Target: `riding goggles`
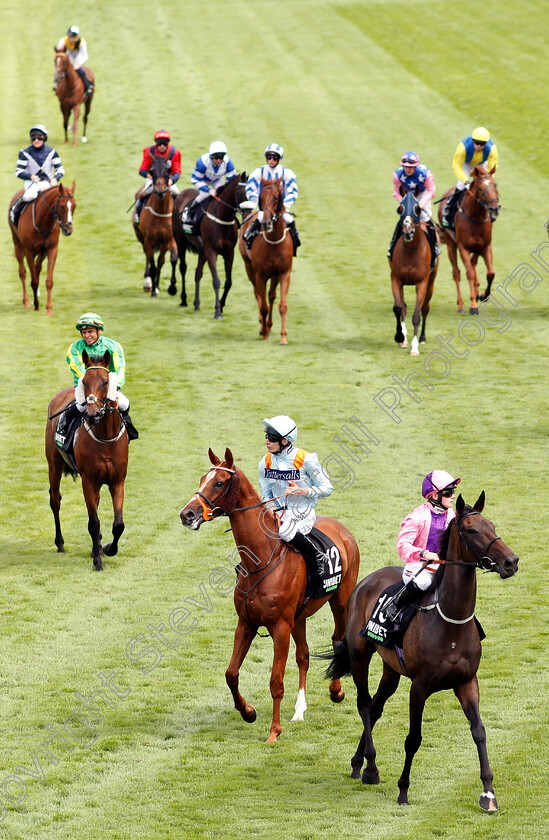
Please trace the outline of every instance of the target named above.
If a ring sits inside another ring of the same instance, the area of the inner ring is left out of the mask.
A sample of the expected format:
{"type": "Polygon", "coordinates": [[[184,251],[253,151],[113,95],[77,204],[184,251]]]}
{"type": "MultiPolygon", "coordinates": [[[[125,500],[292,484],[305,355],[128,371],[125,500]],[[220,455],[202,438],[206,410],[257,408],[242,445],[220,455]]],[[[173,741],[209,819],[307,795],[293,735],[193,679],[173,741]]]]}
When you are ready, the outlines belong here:
{"type": "Polygon", "coordinates": [[[452,488],[445,488],[445,489],[441,491],[441,496],[445,498],[451,498],[454,494],[455,496],[455,487],[450,487],[452,488]]]}
{"type": "Polygon", "coordinates": [[[278,434],[274,432],[268,431],[265,432],[265,437],[269,442],[274,443],[281,443],[282,439],[282,437],[278,434]]]}
{"type": "Polygon", "coordinates": [[[484,147],[486,145],[486,141],[479,140],[475,140],[473,141],[475,145],[482,146],[484,147]]]}
{"type": "Polygon", "coordinates": [[[280,156],[278,154],[274,153],[267,153],[265,156],[267,160],[276,160],[276,161],[280,160],[280,156]]]}

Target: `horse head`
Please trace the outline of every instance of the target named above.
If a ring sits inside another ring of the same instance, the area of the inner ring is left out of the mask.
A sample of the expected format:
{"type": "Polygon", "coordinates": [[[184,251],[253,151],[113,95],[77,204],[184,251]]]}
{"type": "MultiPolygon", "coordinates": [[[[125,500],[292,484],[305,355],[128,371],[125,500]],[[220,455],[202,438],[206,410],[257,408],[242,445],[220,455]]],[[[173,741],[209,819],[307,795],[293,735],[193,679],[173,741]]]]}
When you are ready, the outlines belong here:
{"type": "Polygon", "coordinates": [[[263,213],[263,217],[262,228],[268,232],[272,231],[275,222],[280,218],[283,208],[284,191],[282,178],[277,178],[273,180],[269,180],[262,177],[261,182],[261,191],[259,201],[259,206],[263,213]]]}
{"type": "Polygon", "coordinates": [[[408,242],[413,240],[417,228],[420,222],[420,217],[421,209],[417,201],[417,188],[413,191],[406,192],[397,208],[397,212],[403,217],[402,226],[403,238],[408,242]]]}
{"type": "Polygon", "coordinates": [[[246,197],[245,190],[247,179],[246,173],[243,172],[239,175],[235,176],[217,189],[216,192],[217,197],[235,210],[239,208],[241,202],[245,201],[246,197]]]}
{"type": "Polygon", "coordinates": [[[456,517],[452,524],[459,539],[461,560],[486,571],[495,571],[503,578],[507,578],[515,574],[518,570],[518,557],[503,541],[496,533],[493,523],[481,515],[485,502],[485,494],[483,490],[473,507],[466,505],[460,493],[456,503],[456,517]]]}
{"type": "Polygon", "coordinates": [[[93,355],[93,351],[84,349],[82,353],[82,357],[86,370],[84,376],[77,385],[78,402],[87,404],[85,414],[90,425],[97,424],[105,414],[113,412],[116,408],[117,397],[116,374],[108,372],[112,354],[107,350],[102,356],[93,355]]]}
{"type": "Polygon", "coordinates": [[[210,448],[208,454],[213,467],[201,478],[199,488],[190,500],[180,512],[180,517],[183,525],[197,531],[203,522],[228,514],[232,511],[236,504],[240,489],[240,477],[234,467],[234,460],[230,449],[226,448],[224,460],[219,459],[210,448]]]}
{"type": "Polygon", "coordinates": [[[161,198],[164,196],[168,189],[169,171],[168,161],[164,158],[160,157],[155,157],[152,162],[150,172],[152,179],[155,193],[161,198]]]}
{"type": "Polygon", "coordinates": [[[469,192],[485,210],[492,224],[497,218],[501,208],[497,188],[497,184],[493,178],[494,168],[487,173],[482,167],[478,166],[471,171],[471,183],[469,192]]]}
{"type": "Polygon", "coordinates": [[[55,59],[55,71],[54,82],[57,84],[67,73],[71,68],[70,59],[66,52],[65,47],[59,50],[54,45],[55,59]]]}
{"type": "Polygon", "coordinates": [[[64,188],[62,184],[59,184],[59,191],[57,199],[53,209],[54,214],[60,226],[62,233],[68,236],[72,234],[73,230],[73,213],[76,207],[76,203],[74,199],[75,186],[75,182],[73,181],[71,189],[64,188]]]}

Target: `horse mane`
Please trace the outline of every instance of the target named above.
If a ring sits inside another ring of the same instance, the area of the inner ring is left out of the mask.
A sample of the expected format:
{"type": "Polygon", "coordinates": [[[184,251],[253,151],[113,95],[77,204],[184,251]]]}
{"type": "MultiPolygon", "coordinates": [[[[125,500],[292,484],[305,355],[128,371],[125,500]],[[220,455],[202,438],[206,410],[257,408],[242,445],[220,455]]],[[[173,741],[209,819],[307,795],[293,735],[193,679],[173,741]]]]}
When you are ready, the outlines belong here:
{"type": "Polygon", "coordinates": [[[458,525],[465,517],[474,512],[474,508],[471,506],[466,504],[462,513],[459,518],[459,523],[457,517],[454,517],[443,533],[438,553],[441,560],[446,560],[453,525],[458,526],[458,525]]]}

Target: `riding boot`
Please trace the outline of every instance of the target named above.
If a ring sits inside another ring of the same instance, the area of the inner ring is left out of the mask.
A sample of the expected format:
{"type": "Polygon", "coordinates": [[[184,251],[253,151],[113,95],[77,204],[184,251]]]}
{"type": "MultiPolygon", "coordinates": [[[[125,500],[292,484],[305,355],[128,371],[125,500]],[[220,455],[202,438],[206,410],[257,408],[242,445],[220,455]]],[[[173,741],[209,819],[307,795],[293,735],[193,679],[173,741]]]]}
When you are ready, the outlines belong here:
{"type": "Polygon", "coordinates": [[[291,220],[293,221],[288,225],[288,228],[292,237],[293,245],[293,256],[297,256],[297,249],[301,244],[298,231],[295,224],[295,220],[291,220]]]}
{"type": "Polygon", "coordinates": [[[316,565],[319,576],[323,574],[327,557],[325,553],[318,550],[315,544],[305,535],[297,531],[293,538],[289,543],[293,547],[297,549],[301,554],[312,560],[316,565]]]}
{"type": "Polygon", "coordinates": [[[76,405],[76,401],[72,400],[66,407],[63,413],[59,417],[55,437],[56,443],[59,448],[66,452],[71,451],[75,431],[78,427],[82,419],[82,415],[76,405]]]}
{"type": "Polygon", "coordinates": [[[401,234],[402,224],[400,218],[397,223],[387,252],[387,256],[391,262],[392,258],[393,252],[397,241],[401,234]]]}
{"type": "Polygon", "coordinates": [[[88,78],[83,68],[82,67],[77,70],[78,74],[82,80],[84,87],[84,95],[90,95],[93,90],[93,84],[88,78]]]}
{"type": "Polygon", "coordinates": [[[390,603],[384,608],[385,617],[394,622],[399,614],[401,608],[422,594],[422,590],[417,585],[413,579],[404,585],[394,597],[390,603]]]}
{"type": "Polygon", "coordinates": [[[11,208],[9,213],[10,217],[10,221],[17,227],[20,216],[25,203],[21,195],[16,201],[11,208]]]}
{"type": "Polygon", "coordinates": [[[247,230],[243,235],[243,238],[249,250],[255,237],[260,229],[260,223],[256,217],[252,223],[247,230]]]}
{"type": "Polygon", "coordinates": [[[460,203],[465,193],[465,190],[458,190],[457,187],[447,200],[442,219],[442,225],[447,228],[454,229],[454,218],[460,203]]]}
{"type": "Polygon", "coordinates": [[[435,267],[438,257],[440,253],[436,231],[433,221],[430,218],[426,225],[427,225],[426,230],[427,236],[431,249],[431,262],[430,267],[431,269],[435,267]]]}
{"type": "Polygon", "coordinates": [[[128,436],[128,441],[139,438],[139,434],[137,430],[134,426],[129,413],[129,409],[124,412],[120,412],[123,421],[126,427],[126,431],[128,436]]]}
{"type": "Polygon", "coordinates": [[[140,214],[142,209],[145,202],[145,197],[141,194],[136,201],[134,215],[134,224],[138,227],[140,220],[140,214]]]}

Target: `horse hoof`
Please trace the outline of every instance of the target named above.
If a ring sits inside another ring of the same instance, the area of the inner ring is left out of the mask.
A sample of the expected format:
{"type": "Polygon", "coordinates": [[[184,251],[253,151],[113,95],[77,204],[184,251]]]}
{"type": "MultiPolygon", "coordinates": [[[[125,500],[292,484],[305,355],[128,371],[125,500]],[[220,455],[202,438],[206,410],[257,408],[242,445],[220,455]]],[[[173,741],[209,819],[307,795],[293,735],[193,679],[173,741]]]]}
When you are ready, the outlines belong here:
{"type": "Polygon", "coordinates": [[[242,715],[244,720],[248,723],[254,723],[257,717],[257,713],[255,707],[252,706],[250,707],[251,711],[247,711],[242,715]]]}
{"type": "Polygon", "coordinates": [[[188,307],[188,304],[186,300],[185,301],[181,301],[180,304],[181,307],[188,307]]]}
{"type": "Polygon", "coordinates": [[[404,335],[401,333],[396,333],[394,339],[396,343],[401,344],[404,340],[404,335]]]}
{"type": "Polygon", "coordinates": [[[213,320],[221,320],[223,319],[223,315],[220,313],[214,315],[213,320]]]}
{"type": "Polygon", "coordinates": [[[497,801],[495,795],[491,793],[483,792],[480,798],[479,803],[482,810],[493,813],[497,812],[498,808],[497,801]]]}
{"type": "Polygon", "coordinates": [[[271,732],[269,736],[266,740],[266,743],[276,743],[280,734],[280,732],[271,732]]]}
{"type": "Polygon", "coordinates": [[[406,339],[398,345],[402,348],[407,348],[409,345],[407,340],[406,339]]]}
{"type": "Polygon", "coordinates": [[[64,547],[64,545],[61,545],[57,547],[57,552],[60,553],[66,553],[66,551],[64,547]]]}
{"type": "Polygon", "coordinates": [[[103,566],[101,560],[99,559],[100,560],[96,563],[95,559],[94,562],[94,571],[100,572],[98,571],[103,571],[103,566]]]}
{"type": "Polygon", "coordinates": [[[420,354],[418,349],[413,349],[410,351],[410,355],[413,356],[419,356],[420,354]]]}
{"type": "Polygon", "coordinates": [[[158,290],[158,288],[153,288],[151,291],[151,296],[153,297],[157,297],[159,293],[158,290]]]}
{"type": "Polygon", "coordinates": [[[146,278],[144,283],[143,286],[143,290],[146,291],[150,291],[152,288],[152,282],[150,278],[146,278]]]}
{"type": "Polygon", "coordinates": [[[351,777],[353,779],[360,779],[361,775],[361,768],[359,767],[354,767],[352,768],[351,777]]]}
{"type": "Polygon", "coordinates": [[[280,341],[280,345],[287,346],[288,344],[288,343],[287,339],[281,339],[280,341]]]}
{"type": "Polygon", "coordinates": [[[376,785],[380,783],[379,773],[377,770],[374,772],[364,770],[362,777],[362,783],[366,785],[376,785]]]}
{"type": "Polygon", "coordinates": [[[458,307],[458,311],[457,309],[458,314],[465,314],[465,309],[462,307],[458,307]]]}
{"type": "Polygon", "coordinates": [[[477,315],[479,314],[479,310],[478,307],[470,307],[469,312],[470,315],[477,315]]]}
{"type": "Polygon", "coordinates": [[[103,547],[103,553],[108,556],[115,556],[118,552],[118,546],[114,546],[113,544],[109,544],[103,547]]]}
{"type": "Polygon", "coordinates": [[[177,289],[175,285],[170,285],[167,290],[168,294],[172,296],[176,295],[177,291],[177,289]]]}
{"type": "Polygon", "coordinates": [[[345,691],[341,688],[339,692],[330,692],[330,698],[333,703],[339,703],[343,701],[345,697],[345,691]]]}

